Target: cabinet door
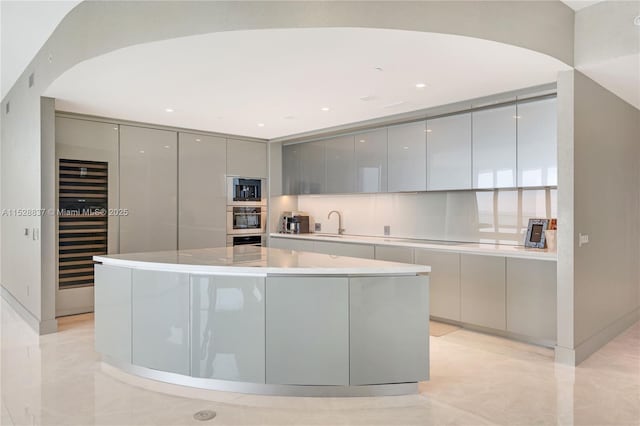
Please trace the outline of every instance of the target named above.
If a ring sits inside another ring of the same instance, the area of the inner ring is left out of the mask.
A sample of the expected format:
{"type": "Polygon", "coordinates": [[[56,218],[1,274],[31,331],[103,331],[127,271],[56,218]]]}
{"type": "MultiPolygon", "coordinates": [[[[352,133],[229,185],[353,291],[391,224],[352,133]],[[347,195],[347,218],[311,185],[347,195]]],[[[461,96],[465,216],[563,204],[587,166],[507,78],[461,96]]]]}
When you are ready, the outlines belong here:
{"type": "Polygon", "coordinates": [[[349,291],[348,278],[316,277],[296,277],[266,277],[266,384],[323,385],[349,385],[349,291]]]}
{"type": "Polygon", "coordinates": [[[132,356],[133,364],[157,370],[171,372],[186,375],[190,375],[190,339],[189,335],[190,319],[190,287],[188,274],[161,271],[133,270],[132,275],[132,356]]]}
{"type": "Polygon", "coordinates": [[[191,249],[226,246],[226,187],[226,140],[222,138],[184,133],[179,133],[179,238],[178,245],[179,249],[191,249]]]}
{"type": "Polygon", "coordinates": [[[420,122],[397,126],[388,127],[388,165],[389,169],[388,180],[388,192],[411,191],[422,191],[426,190],[426,125],[424,121],[420,122]]]}
{"type": "Polygon", "coordinates": [[[350,279],[350,385],[363,385],[411,382],[429,379],[429,332],[428,309],[429,303],[428,276],[413,276],[411,277],[366,277],[350,279]]]}
{"type": "Polygon", "coordinates": [[[518,125],[517,137],[518,173],[518,186],[526,187],[557,186],[557,105],[556,98],[547,98],[547,99],[518,103],[517,107],[518,125]]]}
{"type": "Polygon", "coordinates": [[[394,262],[407,263],[411,264],[414,260],[414,249],[409,247],[388,246],[380,245],[375,245],[375,259],[394,262]]]}
{"type": "Polygon", "coordinates": [[[460,253],[440,252],[421,249],[415,249],[415,264],[431,266],[430,279],[430,316],[458,321],[461,321],[460,308],[461,299],[460,280],[460,253]]]}
{"type": "Polygon", "coordinates": [[[227,174],[233,176],[254,177],[267,178],[267,144],[263,142],[258,142],[235,139],[227,139],[227,174]]]}
{"type": "Polygon", "coordinates": [[[324,141],[325,145],[326,171],[326,183],[325,192],[330,194],[341,193],[351,193],[355,192],[355,163],[354,140],[353,136],[342,137],[329,139],[324,141]]]}
{"type": "Polygon", "coordinates": [[[433,119],[427,121],[427,167],[428,177],[427,186],[428,190],[454,190],[471,188],[471,113],[466,113],[433,119]]]}
{"type": "Polygon", "coordinates": [[[556,342],[557,293],[556,262],[535,260],[508,258],[507,264],[507,331],[552,342],[556,342]]]}
{"type": "Polygon", "coordinates": [[[209,276],[191,275],[191,292],[192,296],[191,321],[192,350],[191,375],[195,377],[258,383],[265,383],[265,326],[264,277],[222,276],[209,276]]]}
{"type": "Polygon", "coordinates": [[[300,159],[300,144],[295,144],[293,145],[287,145],[282,147],[282,177],[283,181],[282,186],[282,192],[286,195],[295,195],[300,194],[301,186],[300,159]]]}
{"type": "Polygon", "coordinates": [[[318,194],[325,193],[326,172],[325,161],[325,145],[323,141],[298,144],[300,157],[299,167],[301,179],[300,194],[318,194]]]}
{"type": "Polygon", "coordinates": [[[306,240],[290,238],[285,238],[271,237],[269,243],[271,248],[276,248],[288,250],[301,251],[305,251],[314,252],[314,241],[310,240],[306,240]]]}
{"type": "Polygon", "coordinates": [[[487,109],[473,112],[473,188],[499,188],[516,186],[516,105],[509,105],[503,107],[487,109]]]}
{"type": "Polygon", "coordinates": [[[500,330],[506,330],[505,297],[506,297],[505,272],[505,257],[471,255],[461,254],[461,317],[463,322],[467,323],[500,330]]]}
{"type": "Polygon", "coordinates": [[[120,126],[120,208],[128,210],[128,215],[120,217],[120,253],[128,253],[150,251],[177,250],[177,133],[168,131],[128,126],[120,126]]]}
{"type": "Polygon", "coordinates": [[[379,130],[356,134],[355,139],[356,184],[355,192],[362,193],[387,192],[387,176],[388,172],[387,167],[387,128],[379,130]]]}
{"type": "Polygon", "coordinates": [[[322,241],[313,241],[313,251],[319,253],[341,256],[353,257],[370,259],[374,258],[374,245],[343,243],[337,243],[322,241]]]}
{"type": "Polygon", "coordinates": [[[131,315],[132,269],[100,264],[95,264],[95,271],[95,347],[97,352],[122,362],[131,363],[132,359],[131,348],[131,315]]]}

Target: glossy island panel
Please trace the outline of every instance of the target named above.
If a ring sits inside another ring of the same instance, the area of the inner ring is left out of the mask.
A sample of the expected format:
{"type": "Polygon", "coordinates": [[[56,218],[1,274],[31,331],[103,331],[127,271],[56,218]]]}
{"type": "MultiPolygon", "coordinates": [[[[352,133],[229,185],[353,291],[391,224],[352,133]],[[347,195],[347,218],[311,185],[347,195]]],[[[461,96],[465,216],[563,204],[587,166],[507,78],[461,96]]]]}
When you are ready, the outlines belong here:
{"type": "MultiPolygon", "coordinates": [[[[428,329],[428,267],[364,259],[272,249],[245,248],[193,250],[188,253],[207,265],[227,263],[225,267],[218,265],[217,273],[175,272],[175,265],[137,260],[127,266],[122,266],[127,255],[101,257],[103,265],[96,265],[96,347],[106,362],[132,374],[187,386],[252,393],[315,396],[369,396],[417,393],[417,382],[429,378],[428,329]],[[284,271],[288,273],[271,273],[264,270],[284,271]]],[[[149,256],[166,261],[170,258],[179,259],[186,253],[166,252],[149,256]]]]}

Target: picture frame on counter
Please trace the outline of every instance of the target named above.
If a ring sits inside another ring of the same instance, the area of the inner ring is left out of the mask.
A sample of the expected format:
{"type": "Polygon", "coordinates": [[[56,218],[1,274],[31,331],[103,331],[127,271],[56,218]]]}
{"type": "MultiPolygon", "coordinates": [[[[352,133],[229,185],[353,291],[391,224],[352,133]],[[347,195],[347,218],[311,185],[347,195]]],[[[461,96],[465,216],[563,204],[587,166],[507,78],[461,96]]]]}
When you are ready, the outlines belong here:
{"type": "Polygon", "coordinates": [[[550,219],[531,218],[533,219],[529,219],[527,231],[525,241],[524,243],[525,247],[532,248],[544,249],[546,246],[546,240],[545,231],[549,229],[550,219]]]}

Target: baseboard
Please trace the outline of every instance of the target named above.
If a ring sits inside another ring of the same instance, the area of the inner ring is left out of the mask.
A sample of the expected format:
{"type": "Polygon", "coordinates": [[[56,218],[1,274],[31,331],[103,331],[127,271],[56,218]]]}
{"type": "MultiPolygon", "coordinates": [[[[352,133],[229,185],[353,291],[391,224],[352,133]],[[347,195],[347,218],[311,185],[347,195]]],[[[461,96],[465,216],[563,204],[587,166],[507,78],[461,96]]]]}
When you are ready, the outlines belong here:
{"type": "Polygon", "coordinates": [[[37,334],[42,335],[57,332],[57,320],[54,319],[41,321],[36,317],[18,300],[3,286],[0,286],[2,296],[7,302],[20,316],[37,334]]]}
{"type": "Polygon", "coordinates": [[[598,350],[635,323],[640,319],[640,307],[637,308],[621,317],[580,344],[575,348],[556,347],[555,352],[555,358],[556,362],[573,366],[577,366],[598,350]]]}

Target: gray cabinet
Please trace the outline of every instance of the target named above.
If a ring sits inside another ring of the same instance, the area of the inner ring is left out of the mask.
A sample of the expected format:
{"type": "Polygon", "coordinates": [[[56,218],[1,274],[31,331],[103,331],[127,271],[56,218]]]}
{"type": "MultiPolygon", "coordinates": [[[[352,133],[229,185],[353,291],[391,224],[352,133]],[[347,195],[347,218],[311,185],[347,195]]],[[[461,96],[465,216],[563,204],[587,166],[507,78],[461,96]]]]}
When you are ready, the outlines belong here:
{"type": "Polygon", "coordinates": [[[426,125],[424,121],[420,122],[388,127],[388,192],[413,191],[422,191],[426,190],[426,125]]]}
{"type": "Polygon", "coordinates": [[[191,332],[192,346],[191,375],[195,377],[258,383],[265,383],[265,306],[264,277],[244,277],[191,275],[192,302],[191,309],[191,332]]]}
{"type": "Polygon", "coordinates": [[[539,100],[519,102],[517,106],[518,125],[517,136],[518,182],[519,187],[557,186],[557,103],[555,97],[539,100]]]}
{"type": "Polygon", "coordinates": [[[286,277],[266,277],[266,382],[272,384],[321,385],[349,385],[349,283],[347,278],[313,277],[286,277]],[[299,321],[290,321],[296,317],[299,321]]]}
{"type": "Polygon", "coordinates": [[[289,238],[285,238],[271,237],[269,241],[269,246],[272,248],[276,248],[288,250],[301,251],[305,251],[314,252],[314,241],[310,240],[306,240],[289,238]]]}
{"type": "Polygon", "coordinates": [[[410,382],[417,380],[429,380],[429,325],[428,312],[429,300],[428,277],[414,277],[379,277],[351,278],[349,284],[350,290],[350,385],[361,385],[410,382]],[[407,305],[413,308],[406,309],[407,305]]]}
{"type": "Polygon", "coordinates": [[[324,141],[306,143],[297,145],[299,153],[299,165],[300,181],[299,194],[320,194],[326,192],[326,185],[325,146],[324,141]]]}
{"type": "Polygon", "coordinates": [[[120,253],[128,253],[150,251],[173,250],[177,249],[177,187],[178,183],[177,166],[177,133],[168,131],[129,126],[120,126],[120,209],[128,209],[128,215],[120,216],[120,253]]]}
{"type": "Polygon", "coordinates": [[[387,192],[387,129],[383,129],[355,134],[356,186],[355,191],[359,193],[366,193],[387,192]]]}
{"type": "Polygon", "coordinates": [[[267,144],[263,142],[249,141],[237,139],[227,139],[227,174],[232,176],[255,177],[267,178],[267,144]]]}
{"type": "Polygon", "coordinates": [[[508,258],[506,262],[507,268],[507,286],[506,317],[507,331],[551,342],[556,342],[557,294],[557,284],[556,272],[557,262],[508,258]]]}
{"type": "Polygon", "coordinates": [[[473,255],[462,254],[460,270],[461,286],[461,321],[499,330],[506,330],[506,322],[505,303],[506,299],[505,266],[505,257],[473,255]]]}
{"type": "Polygon", "coordinates": [[[185,133],[179,133],[179,213],[178,246],[180,250],[213,247],[222,247],[226,245],[226,140],[222,138],[185,133]]]}
{"type": "Polygon", "coordinates": [[[330,194],[341,193],[351,193],[355,192],[355,161],[354,140],[354,136],[344,136],[342,137],[328,139],[324,141],[325,148],[326,180],[325,192],[330,194]]]}
{"type": "Polygon", "coordinates": [[[131,363],[132,359],[131,338],[131,295],[132,273],[131,269],[97,264],[95,268],[95,350],[120,362],[131,363]]]}
{"type": "Polygon", "coordinates": [[[190,346],[189,335],[190,313],[190,287],[188,274],[161,271],[133,270],[132,301],[132,329],[133,337],[132,360],[133,364],[153,369],[186,375],[190,375],[190,346]]]}
{"type": "Polygon", "coordinates": [[[301,189],[300,155],[300,144],[296,144],[292,145],[287,145],[282,147],[282,192],[286,195],[295,195],[300,193],[301,189]]]}
{"type": "Polygon", "coordinates": [[[461,320],[460,308],[461,300],[460,266],[460,253],[441,252],[421,249],[415,249],[415,264],[431,266],[430,281],[430,314],[434,317],[458,321],[461,320]]]}
{"type": "Polygon", "coordinates": [[[427,120],[427,190],[458,190],[471,188],[471,113],[465,113],[427,120]]]}
{"type": "Polygon", "coordinates": [[[394,262],[407,263],[414,263],[414,249],[409,247],[375,245],[375,260],[381,260],[394,262]]]}
{"type": "Polygon", "coordinates": [[[515,104],[501,107],[485,109],[473,112],[473,188],[500,188],[516,186],[516,125],[517,117],[515,104]]]}
{"type": "Polygon", "coordinates": [[[313,251],[319,253],[341,256],[353,257],[370,259],[374,259],[374,249],[373,245],[363,244],[342,243],[338,243],[322,241],[313,241],[313,251]]]}

